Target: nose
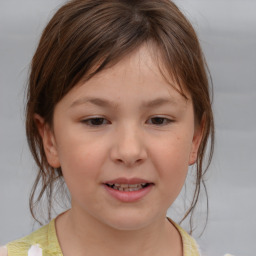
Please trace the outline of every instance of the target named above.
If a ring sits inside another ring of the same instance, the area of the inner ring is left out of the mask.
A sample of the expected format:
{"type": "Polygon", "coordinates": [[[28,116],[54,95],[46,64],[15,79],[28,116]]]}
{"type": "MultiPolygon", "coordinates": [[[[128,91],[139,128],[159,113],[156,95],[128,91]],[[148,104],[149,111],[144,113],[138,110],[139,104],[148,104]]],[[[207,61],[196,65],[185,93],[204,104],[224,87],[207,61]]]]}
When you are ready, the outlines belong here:
{"type": "Polygon", "coordinates": [[[138,128],[135,127],[130,125],[131,126],[120,127],[122,128],[117,129],[115,133],[115,137],[113,141],[111,153],[111,160],[119,164],[122,164],[128,167],[132,167],[133,166],[141,163],[145,161],[147,157],[147,153],[143,135],[138,128]]]}

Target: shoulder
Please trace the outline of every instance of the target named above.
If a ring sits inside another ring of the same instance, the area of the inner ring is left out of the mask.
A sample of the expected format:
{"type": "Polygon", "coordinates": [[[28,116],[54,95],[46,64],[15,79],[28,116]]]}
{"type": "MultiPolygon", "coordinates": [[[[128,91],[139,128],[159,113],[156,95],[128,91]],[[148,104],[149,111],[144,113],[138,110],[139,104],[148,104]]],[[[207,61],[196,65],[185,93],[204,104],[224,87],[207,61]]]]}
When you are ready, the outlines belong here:
{"type": "Polygon", "coordinates": [[[180,233],[182,238],[183,244],[183,246],[184,256],[199,256],[201,255],[200,251],[199,246],[194,238],[188,234],[185,230],[180,227],[181,226],[176,225],[176,226],[180,233]]]}
{"type": "Polygon", "coordinates": [[[8,255],[7,251],[7,247],[5,246],[1,247],[0,248],[0,256],[7,256],[8,255]]]}
{"type": "MultiPolygon", "coordinates": [[[[168,219],[176,228],[179,232],[182,239],[183,247],[183,255],[186,256],[198,256],[202,255],[203,256],[200,252],[200,249],[195,239],[191,236],[182,228],[176,223],[169,218],[168,219]]],[[[226,256],[233,256],[235,255],[228,254],[223,255],[226,256]]]]}
{"type": "Polygon", "coordinates": [[[24,255],[28,255],[29,250],[35,245],[41,244],[40,245],[41,247],[45,246],[45,242],[47,241],[47,235],[48,225],[45,226],[37,230],[29,235],[19,239],[11,242],[7,244],[7,247],[9,256],[14,256],[19,255],[23,256],[24,255]]]}
{"type": "MultiPolygon", "coordinates": [[[[44,226],[27,236],[9,243],[7,245],[8,256],[40,256],[43,254],[48,256],[47,252],[52,252],[50,253],[57,251],[59,254],[59,246],[57,240],[54,220],[52,220],[48,225],[44,226]]],[[[0,253],[0,256],[6,256],[5,254],[1,255],[0,253]]]]}
{"type": "Polygon", "coordinates": [[[0,256],[8,256],[17,255],[21,256],[19,255],[37,256],[42,256],[42,250],[38,245],[35,245],[31,246],[29,250],[24,252],[20,247],[15,253],[14,255],[13,252],[8,253],[8,250],[6,246],[0,247],[0,256]]]}
{"type": "Polygon", "coordinates": [[[182,228],[176,223],[169,218],[168,219],[176,228],[180,234],[181,238],[182,238],[183,248],[183,255],[186,256],[198,256],[202,255],[200,253],[199,247],[197,243],[193,237],[191,236],[182,228]]]}

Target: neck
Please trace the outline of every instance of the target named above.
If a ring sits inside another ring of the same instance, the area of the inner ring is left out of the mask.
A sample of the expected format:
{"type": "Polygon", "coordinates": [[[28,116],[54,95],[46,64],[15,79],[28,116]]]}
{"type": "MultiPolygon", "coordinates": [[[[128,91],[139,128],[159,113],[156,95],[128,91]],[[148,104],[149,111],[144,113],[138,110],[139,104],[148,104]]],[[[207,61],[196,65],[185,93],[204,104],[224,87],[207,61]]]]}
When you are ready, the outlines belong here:
{"type": "Polygon", "coordinates": [[[125,256],[136,255],[146,256],[153,255],[166,255],[170,256],[175,255],[182,255],[182,244],[180,235],[174,226],[164,217],[145,227],[134,230],[118,230],[100,222],[91,216],[84,216],[72,209],[59,217],[56,221],[57,233],[64,256],[75,255],[93,255],[104,256],[108,255],[117,256],[121,255],[125,256]]]}

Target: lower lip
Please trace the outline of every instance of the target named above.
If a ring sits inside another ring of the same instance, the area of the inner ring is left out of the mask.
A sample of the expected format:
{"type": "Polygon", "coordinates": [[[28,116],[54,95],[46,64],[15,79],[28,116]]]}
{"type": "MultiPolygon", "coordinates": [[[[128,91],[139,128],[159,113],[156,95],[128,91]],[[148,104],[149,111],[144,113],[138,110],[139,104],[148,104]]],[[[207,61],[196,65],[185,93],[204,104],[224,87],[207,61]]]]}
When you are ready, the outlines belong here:
{"type": "Polygon", "coordinates": [[[120,201],[125,202],[134,202],[139,200],[143,198],[151,191],[153,184],[151,184],[146,187],[136,191],[120,191],[112,188],[104,184],[104,186],[108,193],[113,197],[120,201]]]}

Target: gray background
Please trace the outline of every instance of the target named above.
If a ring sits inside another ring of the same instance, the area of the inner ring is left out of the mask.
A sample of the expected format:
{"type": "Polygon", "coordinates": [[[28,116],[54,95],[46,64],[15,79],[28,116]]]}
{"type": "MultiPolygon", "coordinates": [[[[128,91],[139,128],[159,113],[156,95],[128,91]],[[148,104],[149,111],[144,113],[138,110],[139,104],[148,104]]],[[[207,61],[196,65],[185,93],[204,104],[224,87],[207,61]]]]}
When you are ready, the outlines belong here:
{"type": "MultiPolygon", "coordinates": [[[[254,256],[256,252],[256,167],[254,161],[256,157],[256,11],[256,0],[175,0],[179,7],[183,10],[198,32],[212,75],[214,84],[214,109],[216,124],[216,149],[214,159],[208,175],[208,188],[210,204],[210,211],[208,225],[202,237],[198,239],[204,255],[211,256],[218,256],[228,252],[238,256],[254,256]]],[[[27,148],[24,127],[24,90],[27,78],[29,64],[42,30],[54,12],[64,1],[58,0],[0,0],[0,171],[0,244],[4,244],[8,241],[18,238],[29,233],[35,227],[29,213],[28,204],[28,196],[34,177],[35,167],[27,148]]]]}

